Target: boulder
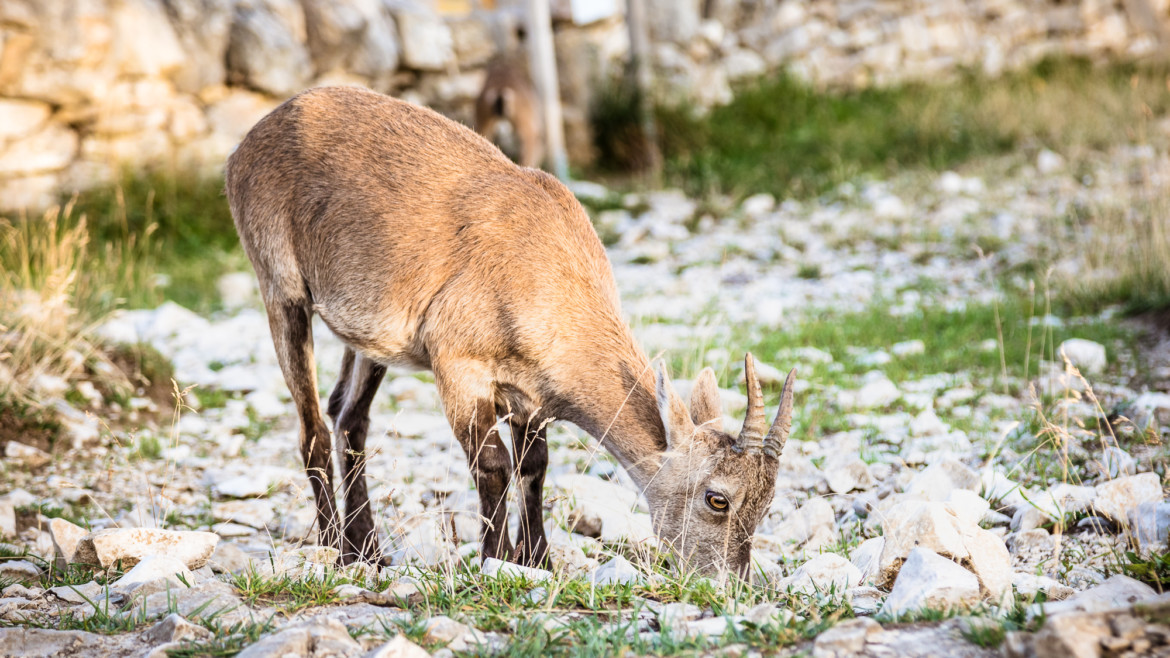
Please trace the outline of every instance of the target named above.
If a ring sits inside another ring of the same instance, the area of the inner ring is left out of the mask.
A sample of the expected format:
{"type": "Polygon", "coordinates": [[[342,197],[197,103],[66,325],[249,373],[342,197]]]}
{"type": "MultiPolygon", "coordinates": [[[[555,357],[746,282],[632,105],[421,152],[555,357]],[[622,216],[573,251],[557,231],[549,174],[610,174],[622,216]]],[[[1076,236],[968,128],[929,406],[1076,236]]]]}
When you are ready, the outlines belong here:
{"type": "Polygon", "coordinates": [[[1154,473],[1143,473],[1138,475],[1122,477],[1097,485],[1093,506],[1095,511],[1117,521],[1123,522],[1127,520],[1129,512],[1136,509],[1143,503],[1159,503],[1163,499],[1160,477],[1154,473]]]}
{"type": "Polygon", "coordinates": [[[903,562],[911,552],[920,548],[927,549],[946,557],[958,560],[968,559],[969,555],[962,535],[957,527],[958,518],[951,509],[942,503],[909,500],[897,504],[887,512],[881,523],[883,531],[884,543],[879,563],[878,586],[887,586],[894,581],[903,562]]]}
{"type": "Polygon", "coordinates": [[[394,15],[398,29],[401,46],[402,62],[405,67],[426,71],[442,71],[455,62],[454,43],[450,28],[437,14],[416,6],[399,6],[394,15]]]}
{"type": "Polygon", "coordinates": [[[298,37],[298,26],[303,30],[304,20],[299,4],[286,5],[262,0],[245,0],[236,5],[227,54],[228,76],[229,82],[246,85],[254,89],[279,97],[286,97],[302,90],[312,77],[313,69],[308,50],[298,37]]]}
{"type": "Polygon", "coordinates": [[[382,3],[372,0],[303,0],[309,49],[318,72],[342,70],[368,80],[375,89],[385,89],[397,67],[399,55],[394,21],[382,3]]]}
{"type": "Polygon", "coordinates": [[[18,138],[36,131],[47,121],[51,111],[50,104],[38,101],[0,98],[0,143],[13,138],[18,138]]]}
{"type": "Polygon", "coordinates": [[[879,614],[888,618],[895,619],[926,610],[944,610],[972,605],[980,600],[980,584],[975,575],[952,561],[926,548],[915,548],[910,554],[898,575],[893,587],[879,614]]]}
{"type": "Polygon", "coordinates": [[[74,563],[95,565],[107,568],[120,564],[123,568],[132,567],[146,557],[152,555],[165,555],[177,559],[190,569],[197,569],[205,565],[219,540],[219,536],[208,532],[180,531],[139,528],[125,529],[117,528],[97,531],[89,534],[79,540],[73,559],[74,563]]]}
{"type": "Polygon", "coordinates": [[[177,88],[186,93],[197,94],[210,87],[222,84],[226,81],[226,57],[229,44],[233,19],[233,0],[162,0],[172,25],[186,57],[172,77],[177,88]]]}
{"type": "Polygon", "coordinates": [[[49,123],[40,130],[11,141],[0,150],[0,176],[26,176],[34,173],[57,171],[65,168],[72,162],[79,150],[79,139],[77,133],[65,126],[55,123],[49,123]]]}

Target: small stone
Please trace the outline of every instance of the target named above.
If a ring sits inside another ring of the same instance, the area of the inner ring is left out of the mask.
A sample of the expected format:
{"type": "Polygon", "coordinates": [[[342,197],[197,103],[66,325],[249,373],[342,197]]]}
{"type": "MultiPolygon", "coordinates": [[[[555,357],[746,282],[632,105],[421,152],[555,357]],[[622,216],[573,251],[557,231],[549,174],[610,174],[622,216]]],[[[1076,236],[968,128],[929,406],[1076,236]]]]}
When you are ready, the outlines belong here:
{"type": "Polygon", "coordinates": [[[597,585],[621,585],[643,581],[643,574],[627,560],[620,556],[616,556],[609,561],[603,564],[591,575],[590,580],[597,585]]]}
{"type": "Polygon", "coordinates": [[[847,593],[847,598],[855,615],[872,615],[878,612],[883,601],[884,595],[879,589],[869,586],[862,586],[851,589],[847,593]]]}
{"type": "Polygon", "coordinates": [[[1026,573],[1018,572],[1012,575],[1012,583],[1018,595],[1029,600],[1034,600],[1039,594],[1043,593],[1048,601],[1055,601],[1067,599],[1075,594],[1075,590],[1049,577],[1026,573]]]}
{"type": "Polygon", "coordinates": [[[14,538],[17,532],[16,527],[15,505],[10,498],[0,498],[0,537],[7,538],[14,538]]]}
{"type": "Polygon", "coordinates": [[[793,574],[779,583],[778,587],[782,590],[799,593],[829,595],[839,598],[843,597],[846,591],[861,583],[863,574],[855,565],[839,555],[827,553],[812,558],[799,567],[793,574]]]}
{"type": "Polygon", "coordinates": [[[366,653],[363,658],[429,658],[430,654],[418,645],[412,642],[402,634],[398,634],[390,641],[366,653]]]}
{"type": "Polygon", "coordinates": [[[978,578],[968,570],[928,549],[914,548],[899,573],[896,581],[880,612],[883,617],[894,619],[924,610],[944,610],[972,605],[980,600],[980,586],[978,578]]]}
{"type": "Polygon", "coordinates": [[[477,630],[467,625],[454,620],[444,615],[429,618],[426,623],[425,638],[428,643],[444,643],[447,649],[456,652],[468,651],[475,647],[486,644],[486,638],[477,630]]]}
{"type": "Polygon", "coordinates": [[[890,350],[893,355],[900,358],[904,358],[910,356],[920,355],[925,353],[925,345],[923,341],[919,339],[914,339],[897,343],[891,346],[890,350]]]}
{"type": "Polygon", "coordinates": [[[883,632],[881,625],[872,619],[862,617],[844,621],[821,633],[815,640],[812,653],[814,658],[844,658],[860,654],[865,647],[866,641],[871,637],[883,632]]]}
{"type": "Polygon", "coordinates": [[[78,585],[64,585],[51,588],[48,591],[62,600],[71,603],[78,604],[89,603],[98,604],[107,598],[107,590],[94,581],[78,585]]]}
{"type": "Polygon", "coordinates": [[[868,539],[861,543],[850,555],[851,562],[861,573],[861,582],[872,583],[880,571],[880,559],[884,548],[885,538],[880,536],[868,539]]]}
{"type": "Polygon", "coordinates": [[[895,384],[888,379],[882,377],[866,384],[853,394],[851,407],[861,409],[869,409],[885,407],[896,401],[902,395],[895,384]]]}
{"type": "Polygon", "coordinates": [[[1107,364],[1106,347],[1100,344],[1089,340],[1073,338],[1061,343],[1058,349],[1058,354],[1063,354],[1083,375],[1095,375],[1103,372],[1107,364]]]}
{"type": "Polygon", "coordinates": [[[40,568],[32,562],[25,560],[0,560],[0,581],[24,583],[33,582],[37,580],[41,574],[40,568]]]}
{"type": "Polygon", "coordinates": [[[1155,503],[1147,502],[1140,504],[1129,512],[1129,523],[1131,532],[1139,547],[1145,549],[1165,546],[1170,539],[1170,503],[1164,502],[1155,503]]]}
{"type": "Polygon", "coordinates": [[[1044,604],[1045,614],[1054,615],[1069,612],[1098,612],[1118,608],[1128,607],[1141,601],[1157,596],[1157,592],[1152,587],[1125,575],[1114,575],[1098,585],[1079,593],[1068,599],[1044,604]]]}
{"type": "Polygon", "coordinates": [[[514,563],[486,557],[481,568],[481,572],[485,577],[494,578],[504,577],[509,578],[523,578],[530,582],[543,582],[553,576],[551,572],[541,569],[527,567],[514,563]]]}
{"type": "Polygon", "coordinates": [[[1099,615],[1068,614],[1048,617],[1034,639],[1035,657],[1040,658],[1096,658],[1102,655],[1100,643],[1101,639],[1112,637],[1112,632],[1105,617],[1099,615]]]}
{"type": "Polygon", "coordinates": [[[1038,171],[1042,174],[1047,175],[1052,174],[1060,170],[1064,167],[1065,161],[1062,156],[1048,149],[1042,149],[1037,157],[1036,166],[1038,171]]]}
{"type": "Polygon", "coordinates": [[[46,452],[38,448],[14,441],[10,440],[6,443],[5,450],[5,456],[8,461],[20,464],[29,469],[38,469],[46,465],[52,461],[52,457],[46,452]]]}
{"type": "Polygon", "coordinates": [[[110,591],[125,596],[131,596],[145,586],[159,584],[163,587],[151,587],[152,593],[168,586],[173,589],[189,587],[195,583],[196,577],[181,560],[165,555],[147,555],[117,581],[110,584],[110,591]]]}
{"type": "Polygon", "coordinates": [[[178,614],[172,613],[144,632],[143,639],[150,644],[160,644],[169,642],[198,641],[210,638],[213,634],[208,629],[191,623],[178,614]]]}

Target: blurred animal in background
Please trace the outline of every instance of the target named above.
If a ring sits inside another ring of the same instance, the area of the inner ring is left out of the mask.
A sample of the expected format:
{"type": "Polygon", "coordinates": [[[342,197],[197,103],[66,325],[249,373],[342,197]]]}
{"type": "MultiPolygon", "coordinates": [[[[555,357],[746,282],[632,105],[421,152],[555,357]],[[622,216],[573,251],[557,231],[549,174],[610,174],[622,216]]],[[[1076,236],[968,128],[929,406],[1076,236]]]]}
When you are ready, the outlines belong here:
{"type": "Polygon", "coordinates": [[[540,167],[544,158],[543,125],[540,99],[531,78],[525,58],[519,55],[514,54],[498,56],[488,65],[484,85],[476,101],[476,131],[499,146],[509,157],[527,167],[540,167]]]}

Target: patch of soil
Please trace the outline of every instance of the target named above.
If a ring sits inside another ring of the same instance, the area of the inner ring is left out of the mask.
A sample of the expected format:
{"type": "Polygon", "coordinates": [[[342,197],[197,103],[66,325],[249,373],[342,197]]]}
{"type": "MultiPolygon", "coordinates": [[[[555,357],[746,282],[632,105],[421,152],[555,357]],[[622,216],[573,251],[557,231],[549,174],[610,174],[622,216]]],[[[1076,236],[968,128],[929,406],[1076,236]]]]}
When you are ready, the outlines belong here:
{"type": "Polygon", "coordinates": [[[10,440],[39,448],[50,452],[60,436],[61,426],[52,410],[37,407],[31,404],[12,399],[2,399],[0,403],[0,454],[10,440]]]}

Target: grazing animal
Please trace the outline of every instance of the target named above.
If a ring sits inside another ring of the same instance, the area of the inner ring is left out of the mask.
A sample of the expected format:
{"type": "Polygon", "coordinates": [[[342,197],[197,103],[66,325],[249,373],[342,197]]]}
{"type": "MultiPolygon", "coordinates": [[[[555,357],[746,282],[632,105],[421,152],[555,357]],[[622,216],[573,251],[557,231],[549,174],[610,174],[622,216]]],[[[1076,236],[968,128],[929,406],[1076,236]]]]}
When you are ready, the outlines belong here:
{"type": "Polygon", "coordinates": [[[536,168],[541,166],[544,155],[541,103],[523,59],[518,56],[496,58],[488,65],[484,85],[476,101],[476,131],[492,141],[501,122],[507,121],[510,125],[518,143],[518,161],[523,166],[536,168]]]}
{"type": "Polygon", "coordinates": [[[226,190],[239,235],[258,277],[278,358],[299,415],[302,455],[315,498],[320,542],[340,548],[343,563],[381,557],[364,479],[365,443],[372,399],[389,365],[431,370],[453,433],[467,455],[483,518],[481,555],[536,565],[547,564],[548,544],[543,525],[542,490],[548,459],[545,429],[551,419],[570,421],[601,440],[646,495],[657,536],[675,548],[685,564],[701,572],[747,572],[752,534],[772,501],[779,456],[791,426],[793,373],[784,384],[778,416],[769,429],[751,355],[744,362],[749,404],[742,430],[736,438],[722,432],[718,387],[712,370],[704,369],[694,386],[688,411],[661,368],[656,374],[621,317],[618,294],[605,251],[582,207],[564,185],[544,172],[515,165],[485,139],[432,111],[355,87],[322,87],[296,95],[257,123],[226,162],[226,190]],[[335,480],[331,462],[331,434],[320,413],[310,319],[315,312],[346,345],[340,378],[327,403],[342,472],[335,480]],[[519,533],[515,546],[508,534],[506,492],[515,473],[519,490],[519,533]],[[496,425],[500,416],[510,425],[515,465],[496,425]],[[345,517],[340,519],[334,499],[335,484],[345,497],[345,517]]]}

